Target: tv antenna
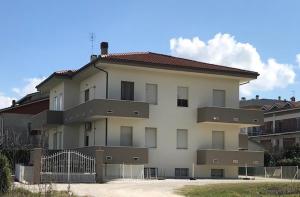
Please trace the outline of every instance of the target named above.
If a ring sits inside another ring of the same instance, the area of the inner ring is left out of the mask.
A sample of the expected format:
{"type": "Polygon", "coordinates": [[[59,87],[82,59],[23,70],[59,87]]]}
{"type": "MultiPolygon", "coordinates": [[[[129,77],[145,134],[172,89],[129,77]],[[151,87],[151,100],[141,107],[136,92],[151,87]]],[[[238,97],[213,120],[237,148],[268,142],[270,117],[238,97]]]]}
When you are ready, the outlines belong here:
{"type": "Polygon", "coordinates": [[[91,32],[93,33],[90,33],[90,37],[91,47],[91,54],[94,54],[94,47],[95,37],[95,33],[91,32]]]}

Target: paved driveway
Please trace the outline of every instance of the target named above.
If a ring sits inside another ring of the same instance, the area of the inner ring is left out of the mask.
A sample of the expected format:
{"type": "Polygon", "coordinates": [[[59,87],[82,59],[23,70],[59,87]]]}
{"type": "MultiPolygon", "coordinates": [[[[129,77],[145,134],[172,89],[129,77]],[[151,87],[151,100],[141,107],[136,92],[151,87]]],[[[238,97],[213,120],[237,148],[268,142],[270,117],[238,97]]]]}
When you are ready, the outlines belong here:
{"type": "MultiPolygon", "coordinates": [[[[174,192],[185,185],[202,185],[222,183],[242,183],[249,182],[247,183],[268,182],[286,182],[291,180],[273,179],[267,179],[245,180],[214,180],[210,179],[190,180],[182,180],[169,179],[165,180],[117,180],[109,182],[105,184],[71,184],[71,191],[76,194],[81,196],[104,197],[162,197],[168,196],[172,197],[176,197],[180,196],[174,192]]],[[[68,184],[56,184],[52,186],[54,190],[67,190],[68,184]]],[[[17,184],[17,186],[23,187],[32,191],[38,192],[38,186],[17,184]]]]}

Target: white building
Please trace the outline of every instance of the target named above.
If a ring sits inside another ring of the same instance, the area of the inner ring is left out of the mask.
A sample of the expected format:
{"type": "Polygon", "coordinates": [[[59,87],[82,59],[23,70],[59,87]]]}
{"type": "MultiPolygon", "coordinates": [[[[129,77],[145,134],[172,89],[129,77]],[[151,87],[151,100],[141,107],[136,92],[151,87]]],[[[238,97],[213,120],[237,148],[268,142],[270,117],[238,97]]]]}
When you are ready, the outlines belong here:
{"type": "Polygon", "coordinates": [[[40,92],[50,92],[50,103],[49,110],[36,115],[31,126],[35,129],[39,128],[49,134],[49,149],[58,149],[106,147],[108,151],[104,159],[104,163],[130,163],[132,154],[137,154],[132,164],[140,159],[140,163],[144,163],[145,167],[151,169],[152,173],[157,172],[159,176],[174,177],[222,177],[233,178],[238,176],[238,166],[263,165],[263,153],[255,151],[246,151],[239,139],[240,128],[263,124],[263,113],[253,110],[239,109],[239,85],[257,78],[259,73],[189,60],[150,52],[142,53],[107,54],[108,43],[101,43],[101,55],[91,57],[91,62],[77,70],[56,72],[36,87],[40,92]],[[117,147],[119,151],[109,152],[109,147],[117,147]]]}

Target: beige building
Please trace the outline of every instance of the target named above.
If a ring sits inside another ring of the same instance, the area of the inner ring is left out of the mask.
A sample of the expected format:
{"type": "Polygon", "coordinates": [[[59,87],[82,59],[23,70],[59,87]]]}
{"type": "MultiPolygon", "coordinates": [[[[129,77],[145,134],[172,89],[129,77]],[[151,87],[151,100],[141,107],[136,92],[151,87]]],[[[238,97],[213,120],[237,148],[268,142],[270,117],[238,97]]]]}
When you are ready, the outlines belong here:
{"type": "Polygon", "coordinates": [[[108,54],[108,43],[101,43],[101,55],[92,57],[89,63],[78,70],[55,72],[44,81],[36,87],[42,92],[50,92],[50,110],[42,112],[33,118],[32,128],[46,130],[49,136],[49,149],[92,149],[98,147],[106,150],[104,163],[136,163],[143,164],[150,172],[159,176],[184,178],[192,176],[202,178],[219,177],[236,178],[238,174],[238,166],[263,166],[263,153],[259,151],[247,151],[247,144],[242,143],[239,137],[240,129],[244,127],[256,126],[263,123],[263,114],[257,110],[239,109],[239,85],[257,78],[258,73],[254,72],[194,61],[151,52],[139,53],[108,54]]]}

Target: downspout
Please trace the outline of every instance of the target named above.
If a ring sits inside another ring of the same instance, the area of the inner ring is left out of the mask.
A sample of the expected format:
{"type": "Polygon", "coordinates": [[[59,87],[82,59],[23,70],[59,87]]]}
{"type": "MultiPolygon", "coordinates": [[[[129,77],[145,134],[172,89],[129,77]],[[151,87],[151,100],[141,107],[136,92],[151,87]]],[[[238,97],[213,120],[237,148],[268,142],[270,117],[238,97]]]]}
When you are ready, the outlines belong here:
{"type": "MultiPolygon", "coordinates": [[[[93,66],[95,66],[93,67],[105,73],[106,77],[106,99],[108,99],[108,72],[101,68],[97,67],[95,63],[94,64],[93,66]]],[[[105,146],[107,146],[108,142],[108,118],[105,118],[105,146]]],[[[94,137],[95,139],[95,136],[94,137]]]]}

